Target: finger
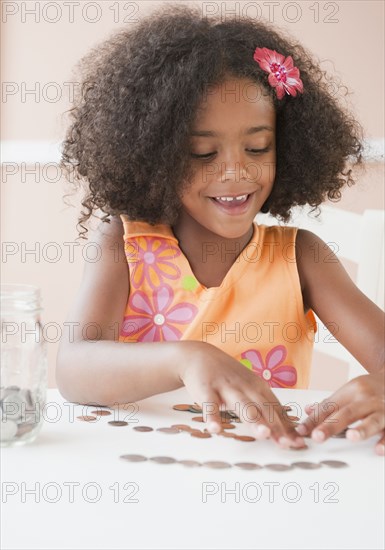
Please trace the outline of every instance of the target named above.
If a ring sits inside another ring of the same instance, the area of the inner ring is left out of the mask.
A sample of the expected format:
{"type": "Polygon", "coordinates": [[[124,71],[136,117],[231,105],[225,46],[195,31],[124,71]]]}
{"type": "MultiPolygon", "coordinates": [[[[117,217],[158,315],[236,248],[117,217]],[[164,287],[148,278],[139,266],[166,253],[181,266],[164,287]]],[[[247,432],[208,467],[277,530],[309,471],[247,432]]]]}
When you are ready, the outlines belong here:
{"type": "Polygon", "coordinates": [[[330,437],[337,434],[342,430],[354,422],[365,418],[372,413],[372,409],[370,403],[366,401],[356,401],[358,402],[353,402],[341,407],[335,414],[327,416],[324,420],[313,429],[311,433],[311,438],[316,442],[320,443],[326,440],[330,437]]]}
{"type": "Polygon", "coordinates": [[[347,430],[346,434],[346,438],[352,441],[357,441],[364,440],[375,435],[380,433],[384,430],[385,424],[385,419],[383,414],[377,411],[371,414],[361,421],[361,423],[353,428],[347,430]]]}
{"type": "Polygon", "coordinates": [[[226,406],[230,409],[236,408],[239,412],[239,418],[243,423],[250,424],[256,438],[259,439],[265,439],[271,436],[271,432],[265,422],[258,403],[250,400],[245,394],[240,391],[237,391],[233,389],[227,389],[224,396],[225,398],[226,406]]]}
{"type": "MultiPolygon", "coordinates": [[[[341,425],[338,414],[341,408],[348,404],[347,400],[343,397],[338,399],[338,391],[334,395],[320,402],[309,405],[305,408],[306,413],[309,415],[303,422],[298,425],[296,429],[299,434],[303,436],[309,435],[317,426],[319,427],[327,421],[335,426],[335,433],[339,433],[348,424],[341,425]]],[[[323,440],[321,433],[319,440],[323,440]]]]}
{"type": "Polygon", "coordinates": [[[380,439],[377,443],[375,449],[376,454],[381,455],[381,456],[385,455],[385,431],[384,431],[381,438],[380,439]]]}
{"type": "Polygon", "coordinates": [[[218,433],[222,430],[221,423],[220,406],[224,403],[221,397],[216,391],[212,390],[205,398],[202,402],[202,416],[207,425],[207,430],[211,433],[218,433]]]}

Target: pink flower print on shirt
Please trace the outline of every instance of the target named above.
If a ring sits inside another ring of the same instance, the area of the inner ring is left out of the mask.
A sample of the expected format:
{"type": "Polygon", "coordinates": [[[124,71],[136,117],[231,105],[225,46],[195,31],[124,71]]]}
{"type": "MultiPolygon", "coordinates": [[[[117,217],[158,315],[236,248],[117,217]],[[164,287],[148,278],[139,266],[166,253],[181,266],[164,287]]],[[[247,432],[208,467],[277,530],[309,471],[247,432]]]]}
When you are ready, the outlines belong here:
{"type": "Polygon", "coordinates": [[[153,289],[158,287],[167,279],[175,280],[180,277],[180,270],[173,260],[181,254],[180,250],[166,239],[162,239],[155,237],[138,237],[134,243],[128,240],[126,243],[126,253],[128,262],[131,268],[131,284],[136,288],[140,288],[144,280],[147,281],[153,289]]]}
{"type": "Polygon", "coordinates": [[[180,330],[173,325],[188,324],[193,320],[199,310],[195,305],[185,302],[179,303],[171,307],[170,306],[174,298],[174,293],[172,289],[169,285],[163,285],[153,291],[151,300],[147,294],[140,290],[134,292],[130,298],[129,303],[131,309],[137,313],[137,315],[127,315],[124,317],[121,336],[131,336],[138,335],[137,340],[142,342],[149,341],[173,341],[180,340],[182,334],[180,330]]]}
{"type": "Polygon", "coordinates": [[[287,354],[286,346],[280,345],[274,347],[267,353],[265,363],[263,360],[260,352],[256,350],[252,349],[246,351],[241,354],[242,360],[240,361],[244,364],[267,382],[268,382],[271,387],[287,387],[294,386],[297,381],[297,371],[293,366],[281,364],[285,361],[287,354]]]}

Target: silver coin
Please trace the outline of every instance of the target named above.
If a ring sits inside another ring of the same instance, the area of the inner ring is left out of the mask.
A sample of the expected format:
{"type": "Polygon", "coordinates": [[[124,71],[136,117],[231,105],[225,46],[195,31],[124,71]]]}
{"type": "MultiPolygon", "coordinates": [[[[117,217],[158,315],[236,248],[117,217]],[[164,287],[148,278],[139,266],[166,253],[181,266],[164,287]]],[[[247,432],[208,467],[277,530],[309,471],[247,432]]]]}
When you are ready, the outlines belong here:
{"type": "Polygon", "coordinates": [[[284,464],[273,463],[271,464],[266,464],[264,467],[274,471],[284,471],[293,469],[293,466],[284,464]]]}
{"type": "Polygon", "coordinates": [[[317,469],[321,467],[321,464],[313,462],[301,461],[297,461],[299,462],[294,462],[293,461],[292,466],[297,467],[303,469],[311,470],[312,469],[317,469]]]}
{"type": "Polygon", "coordinates": [[[119,457],[130,462],[142,462],[148,460],[147,457],[143,456],[144,455],[130,454],[124,454],[119,457]]]}
{"type": "Polygon", "coordinates": [[[319,463],[333,468],[340,468],[348,466],[349,465],[345,462],[336,460],[324,460],[319,463]]]}
{"type": "Polygon", "coordinates": [[[174,463],[177,461],[174,458],[165,456],[157,456],[155,457],[150,457],[152,458],[148,459],[161,464],[169,464],[174,463]]]}
{"type": "Polygon", "coordinates": [[[260,465],[255,463],[245,462],[240,462],[238,463],[234,463],[233,465],[241,469],[248,470],[253,470],[260,469],[263,467],[260,465]]]}
{"type": "Polygon", "coordinates": [[[201,464],[204,466],[215,469],[220,469],[231,468],[231,464],[226,462],[220,461],[208,461],[201,464]]]}

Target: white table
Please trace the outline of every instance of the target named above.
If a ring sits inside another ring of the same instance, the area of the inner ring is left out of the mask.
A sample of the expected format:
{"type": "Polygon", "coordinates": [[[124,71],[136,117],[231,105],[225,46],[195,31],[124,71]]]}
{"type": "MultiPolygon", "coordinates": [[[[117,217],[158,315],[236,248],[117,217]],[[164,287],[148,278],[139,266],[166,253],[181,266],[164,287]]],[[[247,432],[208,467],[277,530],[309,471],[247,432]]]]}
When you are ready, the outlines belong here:
{"type": "MultiPolygon", "coordinates": [[[[90,412],[93,408],[65,403],[58,390],[48,390],[44,426],[34,443],[1,449],[2,499],[2,549],[191,549],[195,548],[226,549],[384,549],[383,527],[384,507],[384,459],[374,454],[374,439],[355,444],[342,439],[332,439],[320,445],[309,441],[309,449],[304,451],[281,450],[271,441],[242,442],[218,436],[207,439],[193,438],[187,433],[172,435],[156,432],[141,433],[133,430],[134,423],[124,427],[113,427],[107,424],[110,419],[124,418],[157,428],[175,423],[193,424],[202,429],[204,425],[189,421],[193,414],[175,411],[170,407],[177,403],[192,403],[186,391],[182,389],[138,402],[138,411],[131,416],[133,408],[119,410],[92,423],[77,421],[76,416],[90,412]],[[161,465],[153,462],[129,463],[118,457],[126,452],[148,456],[168,455],[177,459],[215,460],[256,462],[260,464],[335,459],[347,462],[350,467],[335,469],[325,466],[316,470],[294,470],[277,472],[266,469],[247,471],[236,468],[213,470],[206,467],[189,468],[176,464],[161,465]]],[[[281,403],[298,403],[302,409],[305,403],[322,400],[326,392],[298,390],[274,390],[281,403]]],[[[236,432],[244,434],[251,433],[250,426],[237,424],[236,432]]]]}

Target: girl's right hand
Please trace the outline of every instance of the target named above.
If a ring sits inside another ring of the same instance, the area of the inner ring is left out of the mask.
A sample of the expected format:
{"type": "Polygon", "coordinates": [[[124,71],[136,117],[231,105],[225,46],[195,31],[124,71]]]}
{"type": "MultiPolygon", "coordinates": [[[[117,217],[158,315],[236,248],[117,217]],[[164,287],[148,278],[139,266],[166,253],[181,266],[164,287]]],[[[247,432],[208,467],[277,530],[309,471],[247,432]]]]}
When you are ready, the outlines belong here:
{"type": "Polygon", "coordinates": [[[243,422],[250,422],[257,439],[264,439],[271,436],[281,447],[307,448],[303,438],[299,436],[294,427],[283,410],[279,401],[275,396],[266,382],[236,360],[218,348],[205,342],[195,341],[183,341],[183,360],[178,368],[178,376],[194,400],[202,406],[204,419],[207,423],[207,429],[212,433],[218,433],[221,429],[220,405],[224,405],[229,410],[235,410],[243,422]]]}

